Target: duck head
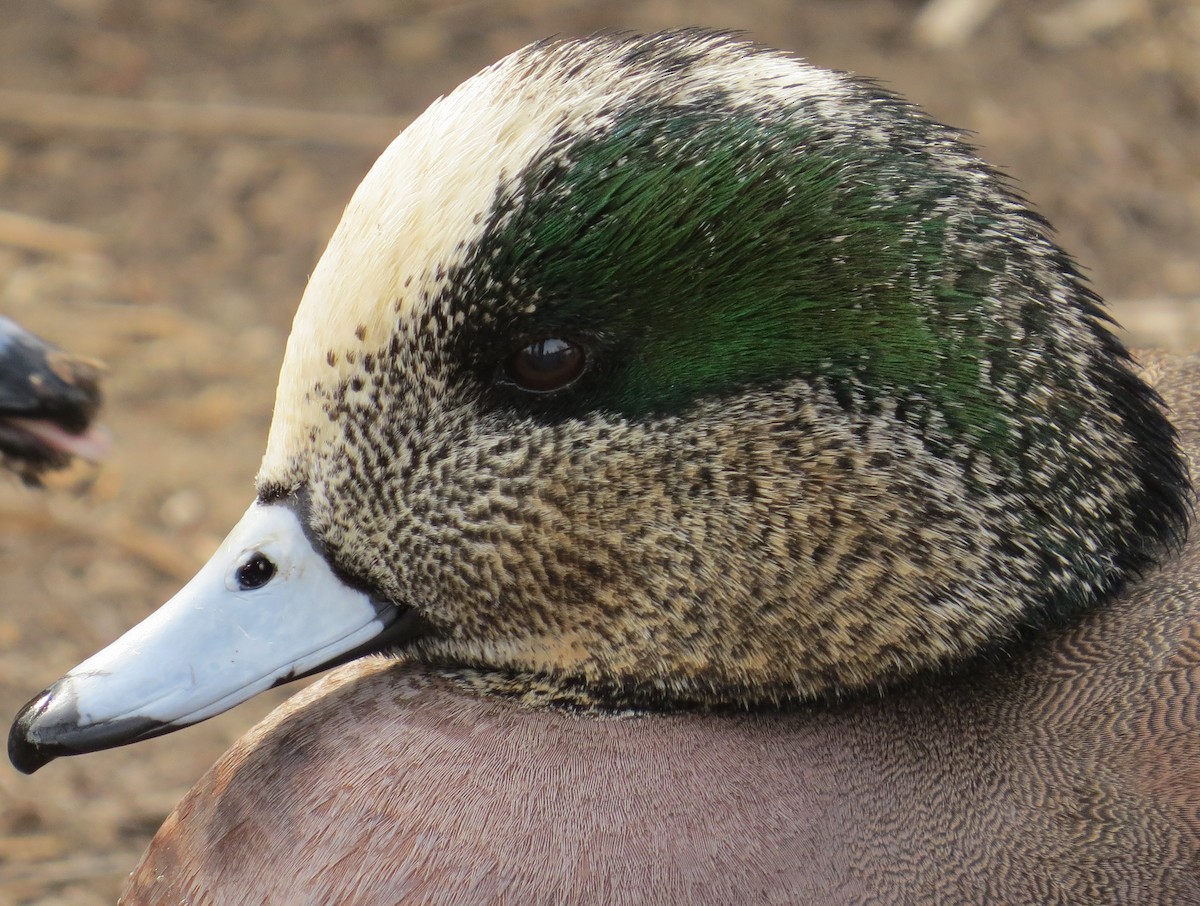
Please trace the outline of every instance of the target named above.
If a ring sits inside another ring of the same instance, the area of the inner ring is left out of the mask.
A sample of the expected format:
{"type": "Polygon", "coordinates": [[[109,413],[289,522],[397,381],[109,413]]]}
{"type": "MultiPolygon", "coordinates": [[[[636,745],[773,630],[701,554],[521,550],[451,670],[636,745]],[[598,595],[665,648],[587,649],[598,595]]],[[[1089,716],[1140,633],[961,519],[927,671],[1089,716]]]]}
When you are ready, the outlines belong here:
{"type": "Polygon", "coordinates": [[[723,35],[691,31],[531,45],[484,71],[435,104],[394,141],[358,188],[302,299],[288,344],[256,501],[208,565],[159,612],[31,701],[9,739],[14,764],[29,771],[55,756],[130,742],[198,721],[296,675],[381,647],[470,674],[487,688],[611,705],[759,707],[878,688],[961,662],[1031,626],[1096,604],[1184,528],[1186,475],[1158,398],[1133,372],[1098,305],[1040,219],[951,131],[874,86],[723,35]]]}
{"type": "Polygon", "coordinates": [[[36,484],[40,475],[48,470],[65,466],[74,455],[93,461],[102,458],[108,447],[107,434],[90,425],[101,403],[99,384],[100,366],[94,361],[67,354],[30,333],[9,319],[0,316],[0,463],[18,473],[26,482],[36,484]]]}

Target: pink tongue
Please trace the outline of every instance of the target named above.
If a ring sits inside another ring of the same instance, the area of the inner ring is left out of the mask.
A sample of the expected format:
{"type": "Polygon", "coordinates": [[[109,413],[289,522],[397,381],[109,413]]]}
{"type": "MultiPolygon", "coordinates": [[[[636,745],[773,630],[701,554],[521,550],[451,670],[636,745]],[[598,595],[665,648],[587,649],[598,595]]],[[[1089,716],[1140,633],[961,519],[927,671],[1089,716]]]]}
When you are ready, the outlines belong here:
{"type": "Polygon", "coordinates": [[[93,427],[82,434],[71,434],[51,423],[32,419],[9,418],[8,423],[28,433],[54,449],[94,462],[103,459],[111,449],[111,438],[106,429],[93,427]]]}

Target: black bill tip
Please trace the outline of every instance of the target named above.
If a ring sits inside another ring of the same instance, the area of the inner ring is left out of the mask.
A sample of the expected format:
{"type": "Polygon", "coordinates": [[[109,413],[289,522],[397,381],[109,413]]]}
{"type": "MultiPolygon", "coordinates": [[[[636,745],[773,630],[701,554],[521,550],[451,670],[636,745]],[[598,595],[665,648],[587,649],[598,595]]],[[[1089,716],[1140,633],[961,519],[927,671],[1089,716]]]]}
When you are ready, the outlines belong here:
{"type": "Polygon", "coordinates": [[[30,775],[57,757],[87,753],[114,747],[167,732],[172,728],[150,718],[131,716],[88,725],[83,724],[73,689],[74,677],[67,676],[37,695],[18,712],[9,733],[8,752],[10,761],[17,770],[30,775]]]}

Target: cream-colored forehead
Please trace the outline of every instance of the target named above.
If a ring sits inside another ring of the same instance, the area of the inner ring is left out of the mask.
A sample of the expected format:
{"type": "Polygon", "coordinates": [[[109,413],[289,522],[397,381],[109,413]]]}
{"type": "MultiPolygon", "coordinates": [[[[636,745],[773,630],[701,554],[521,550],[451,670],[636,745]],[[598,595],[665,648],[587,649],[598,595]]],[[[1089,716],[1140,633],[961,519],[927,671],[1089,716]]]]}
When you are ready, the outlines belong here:
{"type": "Polygon", "coordinates": [[[355,192],[303,295],[287,345],[261,480],[284,467],[305,434],[326,422],[311,388],[341,384],[355,367],[344,353],[385,347],[401,322],[419,323],[439,276],[462,259],[482,233],[499,189],[548,149],[554,136],[595,134],[606,129],[635,99],[679,104],[718,88],[744,103],[808,100],[817,106],[832,105],[848,90],[844,79],[785,55],[755,51],[721,38],[699,36],[679,43],[679,48],[703,51],[699,60],[686,67],[667,67],[649,58],[629,59],[630,42],[601,39],[525,48],[486,69],[431,105],[390,144],[355,192]]]}

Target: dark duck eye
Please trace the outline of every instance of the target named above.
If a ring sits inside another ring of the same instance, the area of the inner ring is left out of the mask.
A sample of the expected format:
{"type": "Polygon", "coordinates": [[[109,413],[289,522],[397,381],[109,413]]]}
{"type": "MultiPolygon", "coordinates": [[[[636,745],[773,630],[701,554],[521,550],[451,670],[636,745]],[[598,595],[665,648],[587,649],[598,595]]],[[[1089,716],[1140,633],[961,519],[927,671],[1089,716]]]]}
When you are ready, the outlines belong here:
{"type": "Polygon", "coordinates": [[[275,564],[260,552],[256,552],[236,570],[236,579],[239,590],[252,590],[260,588],[269,582],[276,572],[275,564]]]}
{"type": "Polygon", "coordinates": [[[507,365],[508,377],[519,387],[530,392],[545,393],[561,389],[576,380],[584,369],[586,358],[583,346],[560,338],[544,338],[531,343],[513,355],[507,365]]]}

